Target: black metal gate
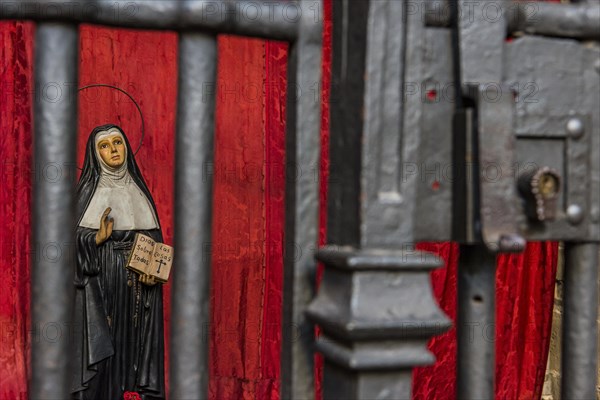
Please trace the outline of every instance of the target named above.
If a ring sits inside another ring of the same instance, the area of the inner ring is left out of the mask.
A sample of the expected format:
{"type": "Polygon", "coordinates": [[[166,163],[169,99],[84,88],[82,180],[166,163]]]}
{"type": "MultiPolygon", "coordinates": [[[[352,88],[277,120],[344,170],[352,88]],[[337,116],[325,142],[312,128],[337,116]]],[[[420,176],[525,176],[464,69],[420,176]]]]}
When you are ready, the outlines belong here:
{"type": "MultiPolygon", "coordinates": [[[[459,271],[458,364],[458,398],[494,398],[494,344],[477,337],[467,341],[469,324],[494,322],[495,253],[522,251],[526,240],[561,240],[566,242],[565,324],[563,343],[563,399],[594,398],[596,385],[598,244],[600,231],[600,5],[593,0],[576,4],[554,4],[497,0],[465,1],[335,0],[334,11],[332,94],[338,101],[332,105],[328,247],[285,259],[284,312],[283,328],[282,399],[313,399],[313,348],[325,356],[324,391],[325,399],[410,399],[412,367],[434,362],[426,347],[429,338],[449,328],[451,323],[435,305],[428,277],[429,271],[441,265],[440,259],[412,247],[416,241],[459,241],[462,245],[459,271]],[[323,283],[316,298],[314,280],[317,258],[326,265],[323,283]],[[433,166],[447,171],[442,184],[421,173],[433,166]],[[323,330],[315,344],[313,326],[316,322],[323,330]],[[537,102],[524,101],[535,90],[537,102]],[[492,180],[490,168],[501,172],[492,180]],[[451,93],[451,97],[439,100],[439,94],[451,93]]],[[[175,227],[176,265],[173,279],[171,399],[199,399],[207,396],[210,259],[202,255],[211,239],[212,183],[203,170],[213,159],[216,35],[225,33],[288,41],[290,45],[288,86],[308,87],[319,81],[321,61],[321,3],[315,0],[283,1],[264,0],[92,1],[0,1],[0,19],[35,19],[35,85],[50,81],[77,84],[79,22],[132,28],[176,30],[179,34],[179,69],[176,146],[175,227]],[[253,19],[241,14],[251,8],[253,19]]],[[[319,183],[307,174],[295,178],[295,169],[308,170],[319,163],[320,101],[288,91],[286,146],[286,244],[312,250],[317,243],[319,183]]],[[[53,102],[36,99],[34,114],[35,163],[75,164],[77,99],[75,95],[53,102]]],[[[73,177],[66,176],[59,182],[37,181],[34,188],[34,242],[73,243],[74,190],[73,177]]],[[[36,259],[32,269],[32,325],[69,320],[74,296],[71,281],[64,279],[64,266],[36,259]]],[[[31,398],[69,398],[68,337],[56,341],[33,342],[31,398]]]]}

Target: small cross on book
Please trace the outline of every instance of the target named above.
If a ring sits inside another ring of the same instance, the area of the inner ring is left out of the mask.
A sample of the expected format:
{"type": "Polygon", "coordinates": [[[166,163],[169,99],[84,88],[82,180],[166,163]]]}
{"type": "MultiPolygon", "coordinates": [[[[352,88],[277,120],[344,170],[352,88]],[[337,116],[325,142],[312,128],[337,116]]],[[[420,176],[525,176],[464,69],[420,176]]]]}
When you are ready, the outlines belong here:
{"type": "Polygon", "coordinates": [[[158,281],[164,283],[168,281],[173,259],[173,247],[155,241],[151,238],[138,232],[135,237],[133,245],[127,264],[128,268],[140,274],[145,274],[153,276],[158,281]]]}
{"type": "Polygon", "coordinates": [[[162,265],[166,265],[165,261],[162,258],[158,260],[155,260],[155,263],[159,263],[158,268],[156,272],[158,274],[160,274],[160,270],[162,265]]]}

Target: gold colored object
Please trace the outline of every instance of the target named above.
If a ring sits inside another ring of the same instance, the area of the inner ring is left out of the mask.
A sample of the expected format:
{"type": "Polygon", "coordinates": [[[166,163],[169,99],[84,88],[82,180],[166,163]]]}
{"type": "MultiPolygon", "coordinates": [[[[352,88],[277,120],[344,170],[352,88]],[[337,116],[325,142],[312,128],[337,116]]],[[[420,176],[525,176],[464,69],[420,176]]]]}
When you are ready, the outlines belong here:
{"type": "Polygon", "coordinates": [[[552,198],[557,194],[558,190],[558,180],[556,176],[552,174],[548,173],[543,173],[539,178],[538,186],[540,194],[545,198],[552,198]]]}
{"type": "Polygon", "coordinates": [[[525,210],[526,214],[531,220],[541,222],[552,221],[557,217],[559,196],[561,181],[560,175],[553,169],[549,167],[543,167],[536,170],[526,172],[520,176],[518,184],[520,193],[525,201],[525,210]]]}

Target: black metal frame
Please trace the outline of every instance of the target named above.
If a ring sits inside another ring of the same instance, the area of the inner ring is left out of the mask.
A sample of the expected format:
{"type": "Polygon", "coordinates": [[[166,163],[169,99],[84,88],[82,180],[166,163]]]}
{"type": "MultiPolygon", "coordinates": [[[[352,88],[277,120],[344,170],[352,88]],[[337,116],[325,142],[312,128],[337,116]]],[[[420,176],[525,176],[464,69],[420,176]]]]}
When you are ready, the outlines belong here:
{"type": "Polygon", "coordinates": [[[316,348],[325,355],[324,394],[326,399],[410,398],[410,368],[432,362],[425,345],[429,337],[449,327],[433,299],[426,272],[439,264],[432,255],[412,249],[414,242],[455,240],[462,243],[458,274],[458,356],[457,399],[494,398],[495,344],[480,331],[473,335],[472,326],[486,327],[495,322],[495,253],[523,251],[526,240],[565,240],[570,284],[565,289],[565,318],[563,344],[563,398],[594,398],[596,366],[597,255],[600,238],[600,119],[596,114],[600,103],[600,6],[593,1],[576,4],[549,4],[537,2],[439,0],[407,2],[339,0],[334,2],[332,87],[330,169],[327,246],[316,255],[326,265],[322,286],[307,315],[323,329],[316,348]],[[559,200],[530,204],[536,208],[554,208],[547,219],[532,220],[524,211],[523,203],[532,201],[517,189],[529,175],[513,170],[530,162],[537,165],[536,173],[557,174],[561,178],[559,200]],[[537,77],[542,84],[538,107],[513,99],[514,82],[535,83],[537,77]],[[482,174],[489,165],[504,171],[499,180],[488,179],[482,174]],[[502,10],[494,21],[486,20],[480,9],[487,6],[502,10]],[[506,93],[496,101],[489,101],[491,86],[506,93]],[[549,54],[560,55],[556,63],[542,62],[549,54]],[[505,40],[512,35],[521,36],[519,40],[505,40]]]}
{"type": "MultiPolygon", "coordinates": [[[[288,41],[290,45],[288,81],[291,88],[297,85],[306,92],[296,99],[294,90],[289,90],[287,125],[288,176],[296,176],[296,169],[307,172],[318,166],[320,151],[320,103],[306,88],[320,87],[321,61],[321,1],[303,0],[290,2],[264,1],[107,1],[78,2],[60,1],[0,2],[0,19],[30,19],[37,22],[35,68],[36,87],[46,82],[65,82],[77,87],[78,51],[78,23],[87,23],[139,29],[175,30],[179,32],[179,67],[175,186],[175,245],[177,249],[173,278],[173,299],[171,353],[171,397],[176,398],[206,398],[208,387],[208,354],[210,257],[205,257],[211,243],[212,181],[213,142],[216,75],[216,34],[229,34],[288,41]]],[[[300,336],[290,328],[283,331],[282,392],[285,398],[313,398],[312,325],[305,320],[303,311],[312,297],[316,262],[311,251],[317,246],[319,182],[306,172],[300,179],[286,180],[286,242],[300,245],[304,254],[301,258],[286,257],[285,308],[284,326],[300,330],[300,336]]],[[[52,103],[38,98],[34,111],[35,162],[75,165],[77,96],[73,95],[52,103]]],[[[34,189],[33,239],[35,243],[73,243],[74,197],[73,176],[63,176],[59,182],[36,181],[34,189]]],[[[32,265],[32,327],[58,323],[68,327],[74,296],[72,283],[63,272],[73,267],[74,257],[68,257],[65,262],[53,263],[39,259],[32,265]]],[[[39,340],[32,343],[32,374],[30,398],[69,398],[69,336],[65,335],[56,341],[39,340]]]]}
{"type": "MultiPolygon", "coordinates": [[[[464,0],[435,0],[412,3],[390,0],[335,0],[334,5],[331,146],[328,245],[317,252],[319,184],[312,174],[320,159],[320,100],[288,90],[283,340],[281,392],[284,399],[313,399],[313,323],[320,324],[323,334],[315,346],[325,356],[324,391],[325,399],[410,398],[411,368],[434,362],[425,345],[430,337],[449,328],[450,322],[436,306],[427,273],[442,264],[436,256],[413,250],[413,242],[457,240],[463,244],[459,275],[459,335],[458,396],[469,400],[494,397],[494,342],[481,339],[467,340],[466,324],[494,322],[494,253],[522,250],[525,240],[566,240],[565,319],[563,343],[563,398],[593,398],[595,394],[598,243],[600,239],[600,117],[592,112],[600,102],[600,61],[598,45],[582,46],[577,40],[599,41],[600,7],[591,1],[568,5],[497,1],[515,11],[491,25],[480,19],[467,20],[456,11],[464,0]],[[537,163],[564,167],[563,198],[556,220],[533,220],[524,214],[516,183],[505,180],[494,186],[473,171],[492,162],[508,169],[513,161],[526,161],[533,143],[537,163]],[[543,93],[561,113],[557,116],[540,115],[506,99],[496,105],[485,102],[486,88],[470,82],[495,82],[502,88],[518,77],[532,77],[517,67],[523,59],[539,64],[535,56],[560,50],[581,64],[581,78],[563,65],[543,67],[567,76],[543,93]],[[420,179],[408,167],[432,160],[452,167],[455,185],[443,185],[432,192],[430,178],[420,179]],[[432,84],[453,81],[457,103],[428,101],[413,93],[410,84],[432,84]],[[326,265],[323,284],[314,301],[316,257],[326,265]],[[517,33],[526,35],[518,44],[505,44],[505,36],[517,33]],[[581,93],[566,85],[574,82],[589,89],[581,93]],[[538,12],[532,19],[528,8],[533,4],[538,12]],[[416,4],[425,7],[419,12],[409,9],[416,4]],[[577,111],[569,109],[579,100],[577,111]]],[[[78,3],[63,1],[0,2],[0,19],[33,19],[36,23],[35,86],[45,82],[77,83],[77,23],[91,23],[139,29],[169,29],[179,32],[179,89],[176,144],[175,225],[176,258],[173,279],[171,398],[203,398],[207,397],[210,259],[204,253],[211,241],[212,174],[207,172],[213,161],[217,34],[223,33],[290,41],[288,87],[310,88],[320,83],[321,59],[320,0],[281,2],[269,0],[105,1],[89,0],[78,3]],[[256,19],[243,14],[254,6],[256,19]]],[[[73,96],[52,102],[36,99],[34,114],[36,163],[75,164],[77,97],[73,96]]],[[[34,188],[34,243],[73,243],[73,176],[64,175],[59,182],[36,181],[34,188]]],[[[73,256],[62,264],[35,259],[32,270],[32,327],[69,322],[74,295],[71,281],[63,278],[66,267],[73,268],[73,256]]],[[[57,340],[32,342],[31,398],[69,398],[69,336],[57,340]]]]}

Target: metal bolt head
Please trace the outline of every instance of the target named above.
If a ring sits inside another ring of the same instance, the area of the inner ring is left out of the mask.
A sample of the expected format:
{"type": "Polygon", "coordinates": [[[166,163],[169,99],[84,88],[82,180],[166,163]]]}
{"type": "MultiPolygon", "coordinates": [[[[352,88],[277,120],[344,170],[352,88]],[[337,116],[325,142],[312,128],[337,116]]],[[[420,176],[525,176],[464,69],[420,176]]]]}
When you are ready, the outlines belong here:
{"type": "Polygon", "coordinates": [[[577,138],[581,136],[584,132],[584,125],[580,118],[571,118],[567,123],[566,127],[567,131],[572,137],[577,138]]]}
{"type": "Polygon", "coordinates": [[[524,251],[526,244],[526,240],[521,236],[517,234],[508,234],[504,235],[501,235],[499,241],[499,250],[506,252],[512,252],[516,253],[524,251]]]}
{"type": "Polygon", "coordinates": [[[582,222],[583,218],[583,211],[582,207],[576,204],[573,204],[567,207],[567,219],[571,224],[576,225],[582,222]]]}

